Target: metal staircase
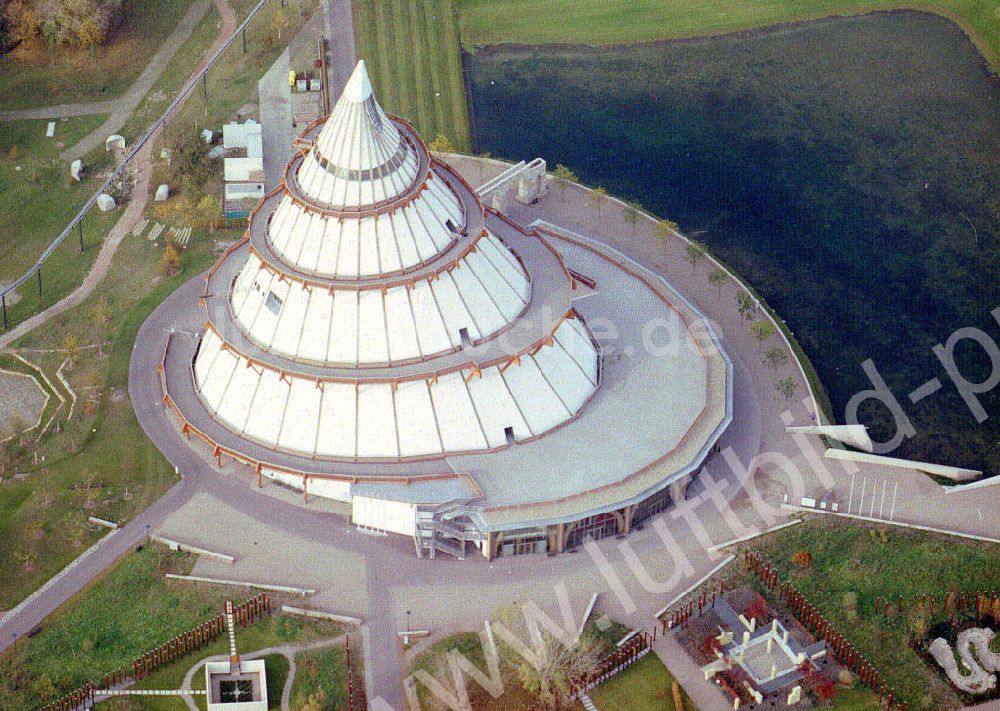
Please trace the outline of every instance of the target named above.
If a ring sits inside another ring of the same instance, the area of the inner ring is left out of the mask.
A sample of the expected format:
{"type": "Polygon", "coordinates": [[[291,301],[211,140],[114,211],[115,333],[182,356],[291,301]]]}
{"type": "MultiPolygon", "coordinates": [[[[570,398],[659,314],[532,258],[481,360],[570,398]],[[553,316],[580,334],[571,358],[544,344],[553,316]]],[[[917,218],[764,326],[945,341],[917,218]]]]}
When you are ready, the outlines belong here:
{"type": "Polygon", "coordinates": [[[442,504],[430,505],[421,505],[417,507],[414,541],[418,557],[435,558],[437,553],[446,553],[463,561],[466,556],[469,542],[475,545],[485,539],[485,535],[474,525],[469,514],[475,510],[470,507],[471,500],[454,500],[442,504]]]}

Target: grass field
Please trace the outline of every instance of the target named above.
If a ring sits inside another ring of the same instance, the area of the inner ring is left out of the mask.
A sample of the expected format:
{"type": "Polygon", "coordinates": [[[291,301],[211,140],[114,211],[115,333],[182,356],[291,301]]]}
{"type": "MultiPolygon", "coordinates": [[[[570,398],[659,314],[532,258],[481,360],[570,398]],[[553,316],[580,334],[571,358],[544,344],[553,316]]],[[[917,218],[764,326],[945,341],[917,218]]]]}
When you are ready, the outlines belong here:
{"type": "Polygon", "coordinates": [[[1000,587],[1000,546],[895,529],[884,530],[814,520],[763,539],[762,550],[772,559],[782,579],[789,579],[880,671],[912,709],[952,709],[962,705],[942,676],[907,645],[914,636],[912,616],[904,612],[891,619],[874,613],[875,598],[894,599],[901,593],[906,600],[917,594],[936,594],[940,600],[944,592],[955,590],[994,590],[1000,587]],[[812,566],[804,567],[790,563],[793,553],[806,549],[812,557],[812,566]],[[856,595],[856,605],[845,602],[847,595],[856,595]]]}
{"type": "Polygon", "coordinates": [[[504,43],[542,44],[554,43],[619,44],[726,33],[839,14],[853,14],[881,9],[910,8],[926,10],[944,15],[957,22],[967,31],[996,70],[1000,65],[1000,27],[995,0],[930,0],[911,2],[895,0],[828,0],[822,3],[811,0],[687,0],[683,2],[664,2],[660,0],[456,0],[460,17],[462,42],[467,47],[504,43]]]}
{"type": "MultiPolygon", "coordinates": [[[[72,145],[106,120],[107,115],[94,115],[56,121],[55,137],[46,139],[47,120],[25,120],[0,123],[0,256],[0,282],[13,280],[33,263],[47,244],[59,233],[101,182],[100,172],[109,162],[103,151],[89,155],[85,161],[84,181],[78,183],[71,178],[68,164],[58,158],[60,149],[57,144],[72,145]]],[[[77,239],[73,239],[74,249],[55,254],[51,266],[43,275],[44,285],[57,286],[64,273],[73,272],[76,263],[89,265],[95,255],[101,232],[113,219],[94,210],[94,218],[85,221],[85,242],[93,248],[81,257],[77,239]],[[57,281],[51,282],[45,277],[51,277],[57,281]]],[[[24,307],[8,312],[17,321],[21,310],[28,310],[30,304],[37,301],[37,292],[32,283],[20,290],[24,307]]]]}
{"type": "MultiPolygon", "coordinates": [[[[297,674],[292,686],[291,708],[302,708],[306,700],[313,696],[322,698],[321,707],[323,711],[347,711],[350,707],[348,699],[347,670],[345,649],[339,646],[305,652],[296,655],[297,674]]],[[[358,645],[352,652],[351,664],[353,672],[353,681],[354,709],[365,708],[364,677],[360,640],[360,634],[357,638],[358,645]]]]}
{"type": "Polygon", "coordinates": [[[696,707],[682,690],[683,707],[679,708],[674,704],[671,690],[674,680],[659,658],[650,653],[632,666],[589,692],[589,696],[599,709],[615,709],[619,711],[696,711],[696,707]]]}
{"type": "MultiPolygon", "coordinates": [[[[110,157],[101,146],[83,159],[87,170],[82,184],[70,180],[67,164],[57,158],[56,140],[69,146],[100,125],[107,116],[87,116],[58,122],[55,139],[45,139],[46,121],[17,121],[0,123],[0,275],[0,282],[12,280],[30,266],[62,229],[99,184],[101,171],[110,165],[110,157]]],[[[169,123],[168,131],[194,131],[207,125],[217,130],[245,103],[257,101],[256,83],[282,49],[271,38],[271,16],[279,11],[289,14],[288,31],[295,32],[315,6],[315,0],[302,0],[283,9],[276,2],[264,10],[248,31],[249,54],[243,55],[241,42],[236,42],[209,73],[207,103],[199,87],[169,123]]],[[[100,243],[121,212],[104,214],[92,209],[84,221],[84,240],[88,250],[81,256],[77,240],[71,236],[54,252],[43,269],[41,299],[34,281],[25,284],[19,291],[19,304],[7,304],[11,327],[61,299],[80,283],[96,257],[100,243]]],[[[144,134],[184,85],[217,35],[221,20],[213,7],[178,52],[121,131],[130,142],[144,134]]],[[[243,0],[234,4],[238,18],[246,14],[250,2],[243,0]]]]}
{"type": "Polygon", "coordinates": [[[452,0],[355,0],[355,35],[358,56],[366,60],[379,101],[385,110],[411,120],[425,140],[429,141],[439,135],[445,135],[458,150],[467,152],[470,148],[469,122],[462,70],[457,20],[452,0]]]}
{"type": "MultiPolygon", "coordinates": [[[[25,356],[43,370],[54,384],[58,381],[55,374],[65,357],[60,345],[67,335],[76,335],[81,350],[75,369],[64,371],[80,400],[68,422],[65,409],[59,415],[60,433],[53,426],[37,446],[38,461],[29,450],[22,453],[17,467],[27,476],[22,480],[6,478],[0,486],[0,570],[11,573],[0,577],[0,606],[9,607],[20,601],[102,534],[86,525],[88,514],[124,522],[153,502],[175,481],[175,473],[140,429],[127,396],[127,369],[136,332],[148,314],[171,290],[213,262],[215,249],[212,241],[203,231],[196,231],[185,257],[185,270],[168,280],[158,274],[159,249],[143,238],[128,237],[121,246],[108,276],[97,293],[80,306],[53,319],[48,326],[24,337],[17,345],[49,352],[24,351],[25,356]]],[[[216,235],[221,239],[238,237],[235,231],[216,235]]]]}
{"type": "MultiPolygon", "coordinates": [[[[408,670],[409,675],[421,670],[442,681],[446,679],[445,687],[451,687],[448,654],[455,649],[481,670],[487,670],[480,633],[464,632],[451,635],[434,643],[414,660],[408,670]]],[[[530,708],[539,700],[524,690],[514,665],[506,662],[505,652],[501,650],[500,674],[503,682],[503,694],[496,699],[473,680],[467,679],[467,689],[475,711],[505,711],[530,708]]],[[[590,622],[584,629],[584,635],[595,640],[601,649],[608,650],[630,630],[616,622],[602,632],[594,623],[590,622]]],[[[661,682],[669,685],[673,680],[659,662],[644,665],[634,680],[655,686],[661,682]]],[[[631,706],[617,706],[622,695],[612,689],[608,698],[616,702],[600,707],[625,711],[652,711],[660,708],[672,711],[673,707],[644,706],[641,702],[631,706]]],[[[417,694],[423,708],[433,709],[444,708],[439,700],[422,681],[417,680],[417,694]]],[[[584,711],[581,703],[569,707],[569,711],[584,711]]],[[[635,698],[636,703],[647,697],[641,695],[635,698]]]]}
{"type": "Polygon", "coordinates": [[[41,41],[29,46],[22,46],[0,57],[0,109],[30,108],[36,106],[113,99],[123,94],[187,11],[194,0],[136,0],[123,3],[124,20],[109,43],[96,51],[67,47],[57,47],[50,53],[41,41]]]}
{"type": "MultiPolygon", "coordinates": [[[[165,572],[189,573],[195,558],[157,546],[145,546],[140,552],[131,553],[42,623],[40,632],[16,646],[0,660],[0,698],[5,703],[1,708],[34,709],[81,684],[130,662],[136,656],[218,614],[227,598],[239,603],[256,593],[252,590],[191,585],[164,579],[165,572]]],[[[243,653],[274,646],[339,636],[341,629],[333,623],[277,615],[237,630],[238,647],[243,653]]],[[[227,652],[229,642],[224,638],[158,671],[138,684],[138,689],[179,688],[186,671],[201,658],[227,652]]],[[[155,711],[185,710],[182,699],[133,700],[128,708],[155,711]]],[[[269,684],[274,679],[278,700],[289,666],[276,661],[269,669],[269,684]]]]}

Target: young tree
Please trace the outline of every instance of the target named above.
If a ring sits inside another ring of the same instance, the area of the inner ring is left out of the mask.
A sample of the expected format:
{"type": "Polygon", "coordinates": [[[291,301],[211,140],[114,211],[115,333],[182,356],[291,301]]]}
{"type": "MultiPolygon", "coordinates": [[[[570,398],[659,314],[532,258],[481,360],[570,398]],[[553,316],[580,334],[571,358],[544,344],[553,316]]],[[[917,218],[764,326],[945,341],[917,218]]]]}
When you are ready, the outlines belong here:
{"type": "Polygon", "coordinates": [[[632,237],[634,237],[637,223],[642,210],[641,206],[636,202],[632,201],[625,204],[622,210],[622,218],[626,224],[630,224],[631,228],[632,237]]]}
{"type": "Polygon", "coordinates": [[[751,323],[749,329],[750,334],[758,341],[758,348],[760,348],[765,341],[773,336],[776,330],[774,324],[768,319],[760,319],[751,323]]]}
{"type": "Polygon", "coordinates": [[[209,195],[205,195],[199,201],[197,205],[197,210],[203,221],[213,233],[216,226],[216,221],[219,216],[219,202],[216,197],[209,195]]]}
{"type": "Polygon", "coordinates": [[[726,273],[720,269],[714,269],[709,272],[707,278],[709,283],[717,287],[718,296],[721,297],[721,289],[727,278],[726,273]]]}
{"type": "Polygon", "coordinates": [[[289,27],[289,20],[285,12],[280,7],[276,7],[272,14],[271,23],[271,32],[275,35],[278,42],[280,42],[283,34],[289,27]]]}
{"type": "Polygon", "coordinates": [[[325,699],[325,695],[321,687],[317,692],[304,699],[300,699],[292,706],[297,711],[323,711],[324,708],[323,703],[325,699]]]}
{"type": "Polygon", "coordinates": [[[738,311],[745,320],[751,321],[754,319],[757,308],[757,302],[747,291],[739,290],[736,294],[735,298],[738,311]]]}
{"type": "Polygon", "coordinates": [[[62,349],[67,359],[69,368],[72,369],[75,365],[75,363],[80,351],[78,337],[74,334],[69,334],[62,340],[62,349]]]}
{"type": "Polygon", "coordinates": [[[696,270],[697,264],[706,254],[706,248],[699,242],[692,240],[685,247],[686,258],[692,264],[692,274],[696,270]]]}
{"type": "Polygon", "coordinates": [[[570,184],[578,182],[578,177],[569,168],[562,164],[557,164],[552,173],[553,177],[558,180],[556,181],[560,191],[560,202],[564,200],[565,191],[570,184]]]}
{"type": "Polygon", "coordinates": [[[175,245],[169,243],[164,246],[163,254],[160,261],[160,271],[163,276],[172,276],[178,272],[182,264],[182,257],[175,245]]]}
{"type": "Polygon", "coordinates": [[[588,200],[589,206],[595,209],[600,216],[602,207],[607,198],[607,193],[605,189],[601,187],[595,187],[590,193],[588,200]]]}
{"type": "Polygon", "coordinates": [[[654,230],[657,237],[665,241],[676,234],[679,229],[678,224],[668,219],[661,219],[656,224],[654,230]]]}
{"type": "Polygon", "coordinates": [[[788,362],[789,358],[786,350],[780,346],[771,346],[764,352],[763,362],[769,369],[776,370],[788,362]]]}
{"type": "Polygon", "coordinates": [[[112,320],[112,316],[110,306],[106,297],[101,297],[96,306],[94,311],[93,320],[95,328],[95,337],[98,348],[98,355],[103,357],[103,343],[112,320]]]}
{"type": "Polygon", "coordinates": [[[451,153],[455,152],[455,148],[448,137],[443,134],[438,134],[433,140],[428,143],[428,147],[431,151],[438,152],[446,152],[451,153]]]}

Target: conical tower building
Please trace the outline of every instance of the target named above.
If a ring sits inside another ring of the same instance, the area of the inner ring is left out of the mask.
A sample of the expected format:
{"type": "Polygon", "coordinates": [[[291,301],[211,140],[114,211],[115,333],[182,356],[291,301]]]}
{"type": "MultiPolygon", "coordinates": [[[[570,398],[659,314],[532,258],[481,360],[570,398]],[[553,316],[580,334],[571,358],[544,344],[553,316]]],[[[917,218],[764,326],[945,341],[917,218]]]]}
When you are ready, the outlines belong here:
{"type": "MultiPolygon", "coordinates": [[[[500,339],[522,315],[532,297],[532,280],[515,252],[485,225],[485,212],[476,194],[454,173],[435,161],[410,124],[385,114],[374,97],[363,61],[359,63],[330,116],[306,130],[297,142],[301,149],[288,165],[281,188],[270,194],[252,216],[246,253],[226,260],[212,278],[226,294],[224,308],[210,308],[206,332],[193,367],[198,394],[215,419],[234,433],[280,451],[336,461],[397,461],[492,449],[539,435],[573,417],[597,386],[597,350],[581,321],[566,307],[555,323],[541,325],[527,353],[515,346],[521,339],[500,339]]],[[[558,272],[558,257],[550,252],[547,259],[558,272]]]]}
{"type": "MultiPolygon", "coordinates": [[[[304,128],[279,183],[252,211],[244,238],[226,251],[205,277],[201,298],[185,284],[149,318],[132,361],[137,393],[152,346],[165,408],[162,414],[136,400],[140,422],[166,448],[176,448],[176,435],[164,413],[173,413],[182,437],[206,443],[220,466],[234,461],[250,468],[259,486],[270,480],[303,493],[348,503],[355,526],[413,537],[418,556],[447,552],[463,558],[470,543],[487,556],[574,549],[589,540],[625,533],[679,499],[733,418],[732,365],[703,316],[670,285],[598,240],[537,220],[527,229],[496,209],[488,208],[456,170],[432,156],[410,123],[381,110],[363,64],[359,63],[330,115],[304,128]],[[601,326],[603,351],[585,319],[601,326]]],[[[543,161],[533,161],[521,179],[529,191],[546,180],[543,161]]]]}

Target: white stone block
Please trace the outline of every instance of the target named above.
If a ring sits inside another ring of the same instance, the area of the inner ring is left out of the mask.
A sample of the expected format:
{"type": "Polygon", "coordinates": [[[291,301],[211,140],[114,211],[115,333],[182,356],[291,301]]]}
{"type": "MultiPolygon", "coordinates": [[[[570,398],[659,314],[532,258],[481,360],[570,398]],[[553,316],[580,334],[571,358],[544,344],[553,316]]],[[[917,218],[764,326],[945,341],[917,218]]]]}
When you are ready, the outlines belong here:
{"type": "Polygon", "coordinates": [[[166,184],[162,184],[157,187],[155,192],[154,201],[158,202],[162,201],[166,201],[169,197],[169,186],[166,184]]]}
{"type": "Polygon", "coordinates": [[[120,150],[124,150],[126,146],[126,142],[124,137],[118,134],[113,134],[106,139],[106,151],[120,150]]]}
{"type": "Polygon", "coordinates": [[[792,689],[787,698],[787,705],[791,706],[796,704],[800,702],[802,694],[802,687],[797,685],[792,689]]]}
{"type": "Polygon", "coordinates": [[[113,197],[105,193],[101,193],[97,198],[96,203],[98,208],[103,212],[107,212],[116,209],[117,204],[113,197]]]}
{"type": "Polygon", "coordinates": [[[83,167],[82,160],[78,159],[73,161],[70,167],[70,172],[74,180],[81,181],[82,179],[83,167]]]}

